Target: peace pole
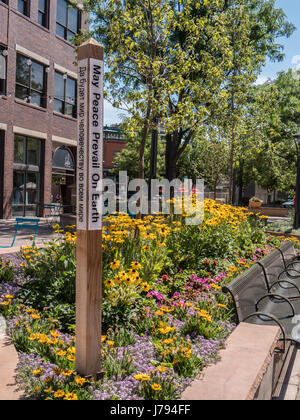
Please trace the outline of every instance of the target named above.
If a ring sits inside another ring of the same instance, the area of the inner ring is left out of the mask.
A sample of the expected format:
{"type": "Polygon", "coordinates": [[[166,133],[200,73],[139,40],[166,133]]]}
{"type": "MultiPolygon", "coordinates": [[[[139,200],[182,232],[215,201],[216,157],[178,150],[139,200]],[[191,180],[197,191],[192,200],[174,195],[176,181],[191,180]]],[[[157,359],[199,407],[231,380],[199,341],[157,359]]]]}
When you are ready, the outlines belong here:
{"type": "Polygon", "coordinates": [[[97,191],[98,182],[102,179],[103,169],[103,102],[104,48],[93,39],[89,39],[78,48],[78,134],[77,157],[77,235],[76,258],[76,371],[83,376],[96,378],[101,369],[100,351],[101,341],[101,311],[102,289],[102,217],[98,210],[99,191],[97,191]]]}

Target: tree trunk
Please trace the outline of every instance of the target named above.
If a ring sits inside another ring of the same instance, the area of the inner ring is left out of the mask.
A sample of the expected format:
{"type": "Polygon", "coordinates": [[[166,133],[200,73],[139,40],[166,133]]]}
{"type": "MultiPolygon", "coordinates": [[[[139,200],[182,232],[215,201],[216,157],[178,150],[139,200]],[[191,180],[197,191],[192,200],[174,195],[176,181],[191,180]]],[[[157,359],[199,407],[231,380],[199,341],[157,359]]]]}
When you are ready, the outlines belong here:
{"type": "Polygon", "coordinates": [[[243,195],[243,172],[244,162],[242,159],[240,163],[239,180],[239,191],[238,204],[241,205],[242,205],[243,195]]]}
{"type": "Polygon", "coordinates": [[[213,189],[213,199],[216,200],[216,195],[217,185],[215,182],[213,189]]]}

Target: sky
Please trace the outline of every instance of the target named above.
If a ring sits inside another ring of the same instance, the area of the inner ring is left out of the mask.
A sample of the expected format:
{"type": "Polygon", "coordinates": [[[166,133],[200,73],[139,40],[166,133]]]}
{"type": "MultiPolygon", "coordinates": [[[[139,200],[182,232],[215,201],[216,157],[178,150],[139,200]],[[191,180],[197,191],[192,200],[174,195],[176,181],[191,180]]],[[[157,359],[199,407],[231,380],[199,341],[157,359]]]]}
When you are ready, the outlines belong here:
{"type": "Polygon", "coordinates": [[[279,71],[286,71],[290,68],[299,66],[300,70],[300,0],[276,0],[276,6],[283,9],[288,18],[288,20],[295,25],[297,29],[296,29],[293,34],[290,38],[282,38],[278,39],[278,43],[282,44],[284,47],[284,52],[286,56],[284,61],[277,63],[272,62],[268,61],[266,65],[263,69],[261,74],[258,79],[258,83],[263,83],[269,78],[274,79],[279,71]]]}
{"type": "MultiPolygon", "coordinates": [[[[276,6],[284,10],[290,22],[297,28],[291,37],[279,39],[278,42],[284,46],[285,59],[281,62],[271,62],[268,60],[257,81],[258,84],[266,82],[269,79],[274,79],[279,71],[286,71],[290,68],[297,67],[300,69],[300,0],[276,0],[276,6]]],[[[114,108],[105,100],[104,119],[104,123],[109,125],[120,122],[122,113],[118,110],[114,108]]]]}

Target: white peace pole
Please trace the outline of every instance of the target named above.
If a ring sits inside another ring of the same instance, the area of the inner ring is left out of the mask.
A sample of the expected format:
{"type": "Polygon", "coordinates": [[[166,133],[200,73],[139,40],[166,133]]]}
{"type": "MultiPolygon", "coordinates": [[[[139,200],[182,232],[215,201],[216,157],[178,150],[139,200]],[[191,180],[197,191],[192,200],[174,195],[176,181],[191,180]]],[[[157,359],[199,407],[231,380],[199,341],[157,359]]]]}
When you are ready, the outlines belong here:
{"type": "Polygon", "coordinates": [[[101,342],[101,311],[102,289],[102,217],[97,210],[100,197],[97,186],[103,175],[103,102],[104,48],[92,38],[78,47],[78,135],[77,158],[77,238],[76,261],[76,370],[83,376],[97,377],[101,370],[100,350],[101,342]]]}

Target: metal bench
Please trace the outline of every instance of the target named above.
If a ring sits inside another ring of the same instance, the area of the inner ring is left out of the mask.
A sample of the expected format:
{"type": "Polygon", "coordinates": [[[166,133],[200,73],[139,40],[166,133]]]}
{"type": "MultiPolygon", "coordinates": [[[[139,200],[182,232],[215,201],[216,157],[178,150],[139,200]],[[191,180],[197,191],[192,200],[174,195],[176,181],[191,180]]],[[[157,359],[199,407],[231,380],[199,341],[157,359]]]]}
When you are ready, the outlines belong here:
{"type": "Polygon", "coordinates": [[[296,254],[292,243],[287,243],[276,249],[268,255],[256,263],[262,268],[265,279],[268,293],[278,293],[289,299],[300,299],[300,272],[294,269],[291,262],[296,254]]]}
{"type": "Polygon", "coordinates": [[[17,235],[18,231],[23,230],[32,230],[34,231],[33,242],[34,244],[35,241],[39,226],[39,224],[40,220],[38,219],[16,218],[15,230],[13,239],[11,245],[7,246],[0,246],[0,248],[12,248],[14,245],[17,235]]]}
{"type": "Polygon", "coordinates": [[[254,264],[251,268],[236,278],[233,282],[228,285],[223,287],[223,292],[231,294],[235,307],[238,323],[244,322],[252,324],[270,326],[278,326],[281,330],[281,336],[274,354],[273,383],[273,395],[278,396],[282,386],[284,377],[287,371],[290,361],[295,354],[296,348],[296,344],[300,344],[300,299],[291,301],[280,293],[270,293],[264,270],[260,264],[254,264]]]}
{"type": "Polygon", "coordinates": [[[300,256],[296,251],[292,242],[289,241],[282,244],[280,248],[276,248],[280,253],[283,260],[284,265],[286,269],[293,269],[295,272],[294,276],[296,277],[300,276],[300,256]],[[299,273],[298,275],[296,274],[299,273]]]}
{"type": "Polygon", "coordinates": [[[255,264],[245,272],[237,277],[233,282],[228,285],[223,287],[223,292],[231,294],[235,307],[238,323],[243,322],[247,322],[262,325],[276,325],[280,327],[282,334],[281,339],[283,342],[283,349],[279,351],[285,351],[286,340],[295,343],[300,343],[300,328],[297,328],[297,324],[300,324],[300,299],[292,301],[277,291],[271,292],[266,280],[265,271],[260,264],[255,264]]]}

